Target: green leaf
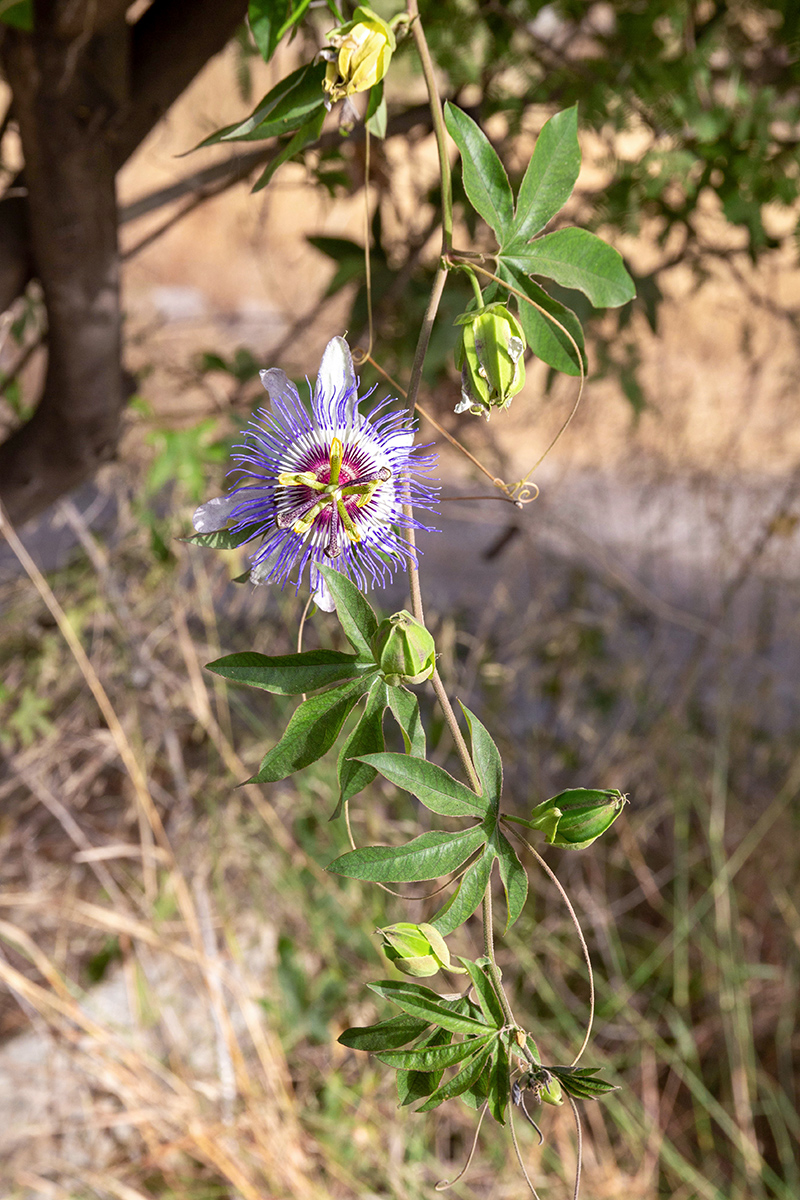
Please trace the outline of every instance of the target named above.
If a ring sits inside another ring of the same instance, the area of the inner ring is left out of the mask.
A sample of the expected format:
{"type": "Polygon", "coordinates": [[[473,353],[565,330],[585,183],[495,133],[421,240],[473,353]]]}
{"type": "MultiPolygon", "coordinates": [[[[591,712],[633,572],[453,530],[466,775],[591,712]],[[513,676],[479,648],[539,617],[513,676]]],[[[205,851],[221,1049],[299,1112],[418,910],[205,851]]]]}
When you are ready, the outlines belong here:
{"type": "Polygon", "coordinates": [[[429,1026],[430,1022],[420,1018],[412,1017],[404,1013],[400,1015],[368,1027],[353,1027],[344,1031],[338,1039],[339,1043],[351,1048],[369,1052],[393,1049],[405,1045],[416,1038],[429,1026]]]}
{"type": "Polygon", "coordinates": [[[459,960],[469,973],[482,1012],[488,1024],[500,1029],[505,1025],[505,1017],[501,1005],[488,974],[483,966],[459,955],[459,960]]]}
{"type": "Polygon", "coordinates": [[[370,846],[346,853],[333,861],[327,869],[343,876],[376,882],[415,882],[437,878],[458,868],[485,840],[485,831],[479,826],[457,833],[427,832],[400,847],[370,846]]]}
{"type": "Polygon", "coordinates": [[[563,207],[573,190],[580,171],[581,157],[577,134],[577,105],[555,114],[542,128],[519,190],[512,232],[513,243],[526,242],[542,229],[553,216],[563,207]]]}
{"type": "Polygon", "coordinates": [[[467,788],[443,769],[425,760],[407,755],[390,752],[380,754],[364,756],[364,760],[377,769],[384,777],[415,796],[431,811],[447,816],[465,816],[484,815],[487,808],[486,801],[467,788]]]}
{"type": "Polygon", "coordinates": [[[449,133],[457,145],[461,154],[464,189],[471,204],[495,232],[501,245],[511,230],[513,222],[513,198],[509,181],[502,163],[480,127],[464,112],[447,101],[444,107],[445,122],[449,133]]]}
{"type": "Polygon", "coordinates": [[[388,113],[384,93],[384,81],[382,80],[370,90],[368,103],[364,119],[367,130],[373,135],[381,139],[385,138],[388,113]]]}
{"type": "Polygon", "coordinates": [[[505,1110],[508,1104],[510,1092],[510,1077],[508,1053],[503,1039],[499,1039],[489,1079],[488,1095],[490,1112],[496,1121],[501,1124],[505,1124],[505,1110]]]}
{"type": "Polygon", "coordinates": [[[496,745],[483,724],[459,701],[462,710],[466,719],[470,733],[472,754],[482,786],[484,798],[490,801],[494,808],[498,807],[502,792],[503,778],[501,757],[496,745]]]}
{"type": "Polygon", "coordinates": [[[577,1099],[594,1099],[618,1088],[606,1080],[594,1077],[600,1068],[547,1067],[547,1070],[559,1080],[564,1090],[577,1099]]]}
{"type": "Polygon", "coordinates": [[[384,745],[382,721],[387,702],[387,686],[379,677],[373,684],[368,695],[364,712],[342,748],[338,762],[339,801],[331,819],[337,818],[344,803],[370,784],[376,775],[375,769],[357,760],[359,755],[382,750],[384,745]]]}
{"type": "Polygon", "coordinates": [[[402,733],[407,754],[424,759],[426,754],[426,740],[424,728],[421,721],[418,700],[414,694],[402,687],[389,687],[388,692],[388,705],[402,733]]]}
{"type": "MultiPolygon", "coordinates": [[[[535,356],[555,369],[570,375],[580,375],[578,357],[572,343],[563,331],[534,307],[517,297],[520,321],[528,346],[535,356]]],[[[573,311],[554,298],[521,271],[516,269],[507,259],[500,257],[497,264],[497,275],[526,295],[547,312],[571,335],[579,349],[585,373],[587,369],[583,328],[579,319],[573,311]]]]}
{"type": "MultiPolygon", "coordinates": [[[[427,1096],[436,1089],[440,1082],[444,1071],[440,1070],[435,1072],[422,1072],[418,1071],[396,1072],[396,1083],[399,1107],[403,1107],[427,1096]]],[[[451,1031],[439,1028],[435,1028],[417,1042],[417,1047],[428,1046],[438,1046],[448,1044],[453,1036],[451,1031]]]]}
{"type": "Polygon", "coordinates": [[[258,687],[275,694],[291,695],[303,693],[363,675],[373,664],[360,663],[356,656],[326,649],[318,649],[293,655],[269,656],[249,651],[229,655],[207,664],[207,669],[220,676],[238,683],[258,687]]]}
{"type": "Polygon", "coordinates": [[[372,661],[373,655],[370,643],[378,627],[378,621],[373,609],[357,587],[345,576],[328,566],[321,565],[319,568],[331,593],[335,605],[338,618],[347,637],[359,656],[372,661]]]}
{"type": "Polygon", "coordinates": [[[521,913],[526,901],[528,888],[528,879],[525,869],[507,838],[498,831],[493,841],[497,853],[499,868],[507,903],[507,920],[504,933],[515,923],[521,913]]]}
{"type": "Polygon", "coordinates": [[[264,758],[258,771],[248,782],[274,782],[285,778],[323,756],[335,742],[346,718],[358,699],[370,686],[371,675],[365,675],[360,678],[309,699],[296,709],[281,739],[264,758]]]}
{"type": "Polygon", "coordinates": [[[325,62],[300,67],[278,83],[262,100],[251,115],[244,121],[221,133],[217,140],[224,142],[262,140],[288,133],[301,127],[317,109],[324,106],[324,94],[322,87],[326,66],[325,62]]]}
{"type": "Polygon", "coordinates": [[[263,533],[264,528],[263,523],[251,525],[236,533],[224,529],[205,534],[195,534],[180,540],[188,543],[216,549],[233,549],[245,544],[263,533]]]}
{"type": "Polygon", "coordinates": [[[298,22],[309,5],[310,0],[300,0],[295,9],[291,0],[250,0],[248,7],[248,20],[255,44],[265,61],[269,61],[282,37],[298,22]]]}
{"type": "Polygon", "coordinates": [[[440,1087],[415,1111],[420,1112],[428,1111],[472,1088],[480,1077],[486,1066],[492,1052],[493,1046],[491,1042],[484,1050],[463,1067],[459,1073],[440,1087]]]}
{"type": "Polygon", "coordinates": [[[526,274],[540,275],[553,280],[565,287],[582,291],[596,308],[619,306],[635,298],[635,288],[621,256],[616,250],[594,234],[580,228],[567,228],[544,235],[517,252],[505,256],[505,260],[526,274]]]}
{"type": "Polygon", "coordinates": [[[439,995],[428,988],[408,982],[387,980],[368,984],[369,989],[394,1003],[409,1015],[425,1020],[453,1033],[461,1033],[467,1035],[485,1035],[487,1031],[486,1023],[455,1012],[439,995]]]}
{"type": "Polygon", "coordinates": [[[279,167],[309,145],[317,141],[321,133],[326,113],[324,106],[320,106],[318,110],[300,127],[294,135],[270,161],[251,189],[253,193],[260,191],[268,184],[279,167]]]}
{"type": "Polygon", "coordinates": [[[375,1057],[385,1064],[399,1070],[410,1070],[433,1071],[446,1069],[473,1057],[477,1053],[496,1035],[491,1032],[484,1035],[456,1043],[451,1043],[440,1046],[408,1050],[399,1049],[376,1053],[375,1057]]]}
{"type": "Polygon", "coordinates": [[[32,0],[0,0],[0,22],[12,27],[28,32],[32,32],[34,27],[34,17],[32,0]]]}
{"type": "Polygon", "coordinates": [[[440,911],[430,922],[443,936],[447,936],[469,919],[481,903],[490,878],[495,852],[492,847],[487,846],[486,850],[467,870],[462,877],[456,890],[440,911]]]}

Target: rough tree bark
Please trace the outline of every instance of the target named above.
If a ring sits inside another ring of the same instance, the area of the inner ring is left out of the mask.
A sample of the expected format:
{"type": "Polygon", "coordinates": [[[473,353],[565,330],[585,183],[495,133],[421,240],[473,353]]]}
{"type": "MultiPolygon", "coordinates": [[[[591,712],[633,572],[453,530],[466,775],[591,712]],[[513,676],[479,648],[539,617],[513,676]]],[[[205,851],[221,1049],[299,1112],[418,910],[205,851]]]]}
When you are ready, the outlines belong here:
{"type": "Polygon", "coordinates": [[[133,29],[126,24],[121,0],[36,0],[34,34],[6,30],[0,50],[23,143],[27,200],[16,197],[0,202],[0,310],[10,304],[34,274],[41,280],[48,317],[48,367],[43,393],[33,417],[0,446],[0,496],[14,522],[25,521],[87,478],[115,452],[124,400],[121,357],[115,173],[206,61],[224,45],[247,10],[245,0],[156,0],[133,29]]]}

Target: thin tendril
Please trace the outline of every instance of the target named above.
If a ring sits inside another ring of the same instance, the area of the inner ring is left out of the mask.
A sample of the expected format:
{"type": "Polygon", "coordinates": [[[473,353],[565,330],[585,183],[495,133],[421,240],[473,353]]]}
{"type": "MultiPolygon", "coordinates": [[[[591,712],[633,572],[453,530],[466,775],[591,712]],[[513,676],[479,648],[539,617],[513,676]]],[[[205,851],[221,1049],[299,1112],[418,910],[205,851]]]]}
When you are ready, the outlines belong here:
{"type": "Polygon", "coordinates": [[[579,938],[588,972],[590,991],[590,1010],[589,1019],[584,1039],[577,1054],[570,1065],[575,1068],[585,1051],[590,1039],[593,1024],[595,1009],[595,994],[594,977],[588,947],[575,911],[565,890],[555,874],[543,858],[527,839],[513,827],[510,831],[523,843],[534,856],[545,871],[558,890],[567,907],[579,938]]]}
{"type": "Polygon", "coordinates": [[[371,235],[370,220],[370,192],[369,188],[370,156],[371,141],[369,128],[365,126],[365,180],[364,185],[365,207],[365,278],[367,298],[368,326],[368,347],[366,351],[358,350],[353,356],[354,361],[359,365],[371,359],[374,338],[373,317],[370,242],[371,235]]]}
{"type": "Polygon", "coordinates": [[[567,1093],[567,1097],[571,1106],[575,1120],[577,1137],[577,1158],[575,1182],[573,1196],[573,1200],[578,1200],[581,1179],[582,1163],[582,1129],[578,1109],[573,1097],[567,1093]]]}
{"type": "Polygon", "coordinates": [[[436,1183],[434,1190],[438,1192],[442,1192],[450,1188],[462,1179],[468,1170],[474,1156],[481,1127],[488,1108],[488,1100],[482,1108],[474,1136],[471,1148],[464,1166],[460,1172],[452,1181],[448,1180],[443,1180],[436,1183]]]}
{"type": "Polygon", "coordinates": [[[509,1122],[513,1145],[519,1164],[526,1182],[532,1194],[537,1200],[541,1200],[528,1174],[521,1154],[516,1135],[513,1117],[513,1111],[510,1107],[509,1112],[509,1122]]]}

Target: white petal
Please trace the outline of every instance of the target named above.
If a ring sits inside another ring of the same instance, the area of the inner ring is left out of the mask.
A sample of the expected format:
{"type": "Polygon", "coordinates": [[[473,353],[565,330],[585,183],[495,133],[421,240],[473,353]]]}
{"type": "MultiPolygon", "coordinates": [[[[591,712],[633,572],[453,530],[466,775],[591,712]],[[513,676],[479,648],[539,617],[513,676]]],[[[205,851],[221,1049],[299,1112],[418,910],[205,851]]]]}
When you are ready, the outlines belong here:
{"type": "Polygon", "coordinates": [[[323,577],[319,573],[316,589],[312,594],[312,598],[319,609],[328,612],[333,612],[335,608],[335,604],[333,598],[323,577]]]}
{"type": "Polygon", "coordinates": [[[210,533],[225,529],[234,508],[241,503],[241,498],[234,496],[224,496],[212,499],[197,508],[193,516],[193,526],[197,533],[210,533]]]}
{"type": "Polygon", "coordinates": [[[296,390],[285,372],[277,368],[271,368],[260,371],[260,379],[270,398],[273,403],[277,401],[291,402],[296,399],[296,390]]]}
{"type": "Polygon", "coordinates": [[[347,405],[347,417],[352,417],[357,400],[355,390],[356,382],[351,353],[348,344],[343,337],[337,336],[330,340],[323,354],[316,383],[315,398],[318,402],[322,397],[329,403],[337,396],[353,390],[347,405]]]}
{"type": "Polygon", "coordinates": [[[265,582],[267,576],[277,563],[281,554],[281,547],[278,547],[252,567],[250,575],[250,582],[257,585],[265,582]]]}

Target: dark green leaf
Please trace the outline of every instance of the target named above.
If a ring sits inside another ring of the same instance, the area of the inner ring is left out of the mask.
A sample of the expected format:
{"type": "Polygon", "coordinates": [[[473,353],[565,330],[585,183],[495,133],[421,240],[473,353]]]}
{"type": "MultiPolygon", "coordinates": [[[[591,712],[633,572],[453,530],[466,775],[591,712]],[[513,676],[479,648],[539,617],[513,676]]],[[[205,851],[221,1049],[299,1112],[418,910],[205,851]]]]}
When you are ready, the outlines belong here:
{"type": "Polygon", "coordinates": [[[297,654],[271,657],[248,651],[227,656],[207,664],[207,669],[235,682],[261,688],[272,693],[288,695],[298,694],[363,675],[368,668],[367,664],[359,664],[356,656],[326,649],[318,649],[297,654]]]}
{"type": "Polygon", "coordinates": [[[489,800],[495,808],[498,806],[503,784],[502,764],[499,752],[496,745],[486,729],[473,713],[461,704],[470,731],[472,754],[481,783],[485,799],[489,800]]]}
{"type": "MultiPolygon", "coordinates": [[[[443,1071],[439,1070],[435,1072],[422,1072],[418,1071],[396,1072],[396,1083],[398,1098],[398,1106],[403,1107],[429,1095],[440,1083],[443,1071]]],[[[448,1044],[452,1038],[452,1032],[441,1028],[435,1028],[417,1042],[417,1047],[428,1046],[438,1046],[448,1044]]]]}
{"type": "Polygon", "coordinates": [[[370,689],[363,714],[342,748],[338,763],[338,777],[340,792],[339,802],[332,818],[337,817],[344,803],[370,784],[376,775],[375,769],[356,760],[360,754],[382,751],[384,743],[382,721],[387,702],[387,687],[382,679],[377,678],[370,689]]]}
{"type": "Polygon", "coordinates": [[[488,974],[483,966],[459,955],[459,960],[468,971],[483,1014],[488,1024],[500,1029],[506,1024],[505,1018],[501,1005],[488,974]]]}
{"type": "Polygon", "coordinates": [[[248,20],[257,48],[265,61],[269,61],[282,37],[298,22],[309,5],[310,0],[300,0],[295,9],[291,0],[250,0],[248,8],[248,20]]]}
{"type": "Polygon", "coordinates": [[[511,231],[513,219],[513,198],[509,182],[503,165],[480,127],[465,112],[446,101],[444,108],[445,123],[461,154],[464,189],[471,204],[496,233],[499,243],[503,241],[511,231]]]}
{"type": "Polygon", "coordinates": [[[584,344],[584,335],[581,322],[573,311],[549,295],[545,290],[501,256],[497,265],[498,276],[523,293],[558,321],[562,329],[535,308],[518,297],[519,318],[528,346],[535,356],[555,369],[570,375],[580,375],[578,354],[564,331],[568,332],[576,344],[583,362],[585,372],[587,368],[584,344]]]}
{"type": "Polygon", "coordinates": [[[479,1052],[495,1034],[487,1033],[462,1042],[446,1044],[442,1046],[408,1050],[399,1049],[376,1053],[375,1057],[384,1063],[398,1070],[414,1070],[429,1071],[442,1070],[469,1059],[479,1052]]]}
{"type": "Polygon", "coordinates": [[[353,1027],[344,1031],[337,1040],[349,1048],[370,1052],[392,1049],[405,1045],[419,1036],[431,1024],[426,1020],[403,1014],[368,1027],[353,1027]]]}
{"type": "Polygon", "coordinates": [[[249,526],[242,530],[234,533],[226,529],[220,530],[205,534],[195,534],[181,540],[189,544],[193,544],[216,549],[232,549],[243,545],[263,533],[265,525],[261,524],[249,526]]]}
{"type": "Polygon", "coordinates": [[[493,1061],[489,1081],[488,1095],[490,1112],[496,1121],[501,1124],[505,1124],[505,1110],[508,1104],[510,1092],[510,1077],[508,1053],[504,1042],[500,1038],[493,1061]]]}
{"type": "Polygon", "coordinates": [[[485,840],[485,831],[479,826],[458,833],[428,832],[399,847],[370,846],[346,853],[333,861],[327,869],[333,873],[374,882],[413,882],[434,879],[458,868],[485,840]]]}
{"type": "Polygon", "coordinates": [[[327,584],[333,598],[338,618],[347,637],[360,657],[372,660],[373,656],[370,642],[378,627],[377,618],[372,608],[357,587],[343,575],[332,568],[323,565],[319,568],[327,584]]]}
{"type": "Polygon", "coordinates": [[[454,1011],[438,994],[423,986],[404,981],[393,981],[389,980],[367,984],[370,990],[393,1002],[410,1015],[427,1021],[451,1032],[469,1035],[484,1035],[488,1031],[485,1023],[454,1011]]]}
{"type": "MultiPolygon", "coordinates": [[[[324,94],[322,86],[326,68],[325,62],[300,67],[279,83],[266,95],[248,119],[215,136],[221,142],[262,140],[286,134],[300,128],[319,109],[324,107],[324,94]]],[[[211,143],[208,138],[204,144],[211,143]]]]}
{"type": "Polygon", "coordinates": [[[6,0],[5,4],[0,3],[0,22],[12,27],[28,32],[32,31],[34,27],[34,17],[32,0],[14,0],[10,3],[6,0]]]}
{"type": "Polygon", "coordinates": [[[482,901],[490,876],[495,853],[488,845],[484,852],[467,870],[462,877],[456,890],[440,911],[430,922],[444,937],[450,934],[467,920],[475,911],[482,901]]]}
{"type": "Polygon", "coordinates": [[[507,921],[504,933],[515,923],[521,913],[526,901],[528,888],[527,874],[516,853],[507,838],[498,831],[493,841],[497,853],[499,868],[507,903],[507,921]]]}
{"type": "Polygon", "coordinates": [[[426,740],[424,728],[421,721],[417,697],[403,687],[389,687],[388,692],[388,705],[402,732],[407,754],[424,759],[426,754],[426,740]]]}
{"type": "Polygon", "coordinates": [[[564,1090],[577,1099],[594,1099],[613,1090],[617,1090],[617,1086],[605,1080],[595,1077],[600,1068],[547,1067],[547,1069],[559,1080],[564,1090]]]}
{"type": "Polygon", "coordinates": [[[280,166],[309,145],[317,141],[321,133],[326,113],[325,107],[321,105],[313,114],[297,131],[294,135],[270,161],[251,189],[255,193],[266,187],[276,171],[280,166]]]}
{"type": "Polygon", "coordinates": [[[384,95],[384,84],[382,79],[378,84],[373,87],[370,92],[365,118],[366,127],[371,134],[381,139],[385,138],[387,119],[387,107],[384,95]]]}
{"type": "Polygon", "coordinates": [[[440,1087],[415,1111],[420,1112],[428,1111],[472,1088],[480,1077],[486,1066],[492,1052],[493,1043],[490,1043],[484,1050],[462,1068],[460,1072],[440,1087]]]}
{"type": "Polygon", "coordinates": [[[518,194],[512,234],[514,243],[527,241],[540,231],[563,206],[571,194],[580,172],[581,157],[577,134],[577,105],[553,115],[542,128],[518,194]]]}
{"type": "Polygon", "coordinates": [[[323,756],[334,743],[348,714],[358,699],[370,686],[371,676],[365,676],[306,700],[296,709],[280,741],[264,758],[258,772],[247,782],[273,782],[285,778],[323,756]]]}
{"type": "Polygon", "coordinates": [[[447,816],[471,816],[486,814],[487,802],[470,790],[441,768],[422,759],[408,755],[386,752],[378,755],[368,755],[365,759],[387,779],[414,795],[431,811],[447,816]]]}
{"type": "Polygon", "coordinates": [[[600,238],[585,230],[577,228],[566,228],[543,236],[528,244],[525,249],[505,256],[508,263],[529,275],[540,275],[554,280],[565,287],[582,291],[596,308],[615,307],[632,300],[635,295],[635,289],[620,254],[600,238]]]}

